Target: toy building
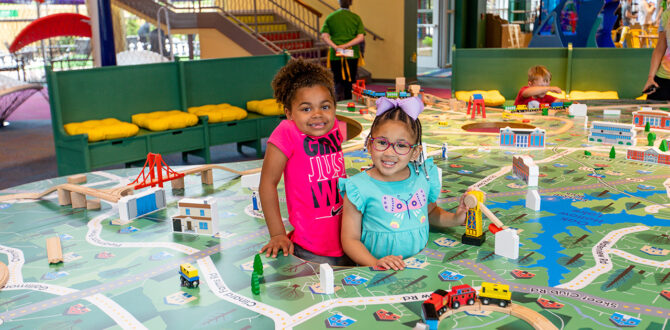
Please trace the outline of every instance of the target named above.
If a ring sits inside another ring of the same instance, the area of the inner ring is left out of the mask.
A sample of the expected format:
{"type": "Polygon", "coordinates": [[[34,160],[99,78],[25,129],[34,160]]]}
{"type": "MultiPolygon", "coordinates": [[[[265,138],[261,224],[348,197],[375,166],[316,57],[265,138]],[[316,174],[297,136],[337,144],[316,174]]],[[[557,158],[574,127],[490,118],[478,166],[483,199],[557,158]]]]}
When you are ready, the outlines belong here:
{"type": "Polygon", "coordinates": [[[218,227],[218,214],[216,205],[216,201],[214,197],[209,197],[202,199],[196,199],[186,198],[179,201],[178,206],[179,214],[172,216],[173,232],[185,233],[203,235],[213,235],[216,231],[218,227]]]}
{"type": "Polygon", "coordinates": [[[514,128],[506,127],[500,129],[500,146],[506,147],[527,148],[544,148],[545,142],[546,131],[538,128],[530,129],[514,128]]]}
{"type": "Polygon", "coordinates": [[[650,108],[642,108],[641,110],[633,112],[633,125],[644,128],[648,122],[651,128],[663,129],[670,130],[670,112],[663,111],[659,110],[653,110],[650,108]]]}
{"type": "Polygon", "coordinates": [[[538,180],[539,171],[538,167],[530,156],[524,155],[519,156],[513,156],[513,171],[515,175],[526,182],[528,186],[537,186],[538,180]]]}
{"type": "Polygon", "coordinates": [[[138,194],[125,196],[119,199],[118,205],[120,220],[119,218],[120,223],[125,224],[136,218],[146,215],[164,208],[166,207],[166,198],[164,188],[157,188],[148,189],[138,194]]]}
{"type": "Polygon", "coordinates": [[[670,152],[664,152],[659,149],[655,147],[651,147],[646,149],[628,149],[626,158],[629,160],[633,160],[666,165],[670,165],[670,152]]]}
{"type": "Polygon", "coordinates": [[[633,124],[627,124],[598,121],[593,121],[591,124],[590,132],[588,140],[594,142],[600,142],[608,144],[614,144],[634,146],[636,142],[635,137],[637,136],[633,124]]]}

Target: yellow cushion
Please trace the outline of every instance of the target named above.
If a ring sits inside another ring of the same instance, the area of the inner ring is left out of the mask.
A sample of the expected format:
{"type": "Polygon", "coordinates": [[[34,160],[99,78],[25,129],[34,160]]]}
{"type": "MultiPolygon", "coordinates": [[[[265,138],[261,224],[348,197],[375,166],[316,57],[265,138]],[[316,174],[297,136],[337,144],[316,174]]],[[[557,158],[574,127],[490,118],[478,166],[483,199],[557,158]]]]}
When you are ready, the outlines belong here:
{"type": "Polygon", "coordinates": [[[188,112],[197,116],[208,116],[208,123],[214,123],[230,121],[239,120],[243,119],[247,117],[247,113],[244,109],[225,103],[220,104],[212,105],[205,105],[196,107],[192,107],[188,108],[188,112]]]}
{"type": "Polygon", "coordinates": [[[284,110],[283,106],[274,99],[267,99],[263,100],[253,100],[247,102],[247,110],[253,112],[259,113],[260,114],[269,116],[270,115],[280,115],[284,114],[284,110]]]}
{"type": "Polygon", "coordinates": [[[647,94],[642,94],[641,96],[636,98],[636,100],[647,100],[647,94]]]}
{"type": "Polygon", "coordinates": [[[76,123],[70,123],[63,126],[67,134],[71,135],[88,134],[88,141],[92,142],[110,139],[122,138],[135,135],[139,131],[139,127],[133,124],[120,121],[114,118],[109,118],[101,120],[92,120],[76,123]]]}
{"type": "Polygon", "coordinates": [[[140,127],[148,129],[152,131],[162,131],[170,129],[177,129],[195,125],[198,121],[198,117],[196,115],[177,110],[172,110],[170,111],[158,111],[147,113],[136,114],[132,116],[132,122],[140,127]]]}
{"type": "Polygon", "coordinates": [[[606,99],[619,99],[617,91],[606,91],[602,92],[596,91],[572,91],[569,95],[569,99],[574,100],[583,100],[606,99]]]}
{"type": "Polygon", "coordinates": [[[485,105],[488,106],[498,106],[502,105],[505,101],[505,99],[498,90],[491,90],[487,91],[479,90],[475,90],[473,91],[456,91],[455,96],[459,101],[463,101],[468,102],[473,94],[480,94],[483,96],[485,105]]]}

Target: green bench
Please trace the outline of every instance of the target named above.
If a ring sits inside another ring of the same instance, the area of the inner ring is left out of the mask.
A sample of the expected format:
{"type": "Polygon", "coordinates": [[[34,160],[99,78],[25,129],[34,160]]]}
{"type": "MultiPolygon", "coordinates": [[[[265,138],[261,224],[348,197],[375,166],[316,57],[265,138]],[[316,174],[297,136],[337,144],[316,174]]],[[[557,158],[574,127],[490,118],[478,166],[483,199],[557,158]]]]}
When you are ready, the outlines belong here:
{"type": "Polygon", "coordinates": [[[574,90],[589,91],[617,91],[621,99],[632,99],[640,96],[649,70],[650,60],[653,49],[613,48],[513,48],[506,49],[494,48],[480,48],[478,49],[455,49],[453,53],[452,94],[456,91],[479,90],[499,90],[507,100],[514,100],[520,88],[528,83],[527,72],[530,67],[537,65],[545,65],[553,75],[551,85],[560,87],[568,93],[574,90]]]}
{"type": "Polygon", "coordinates": [[[150,64],[133,66],[120,66],[57,72],[47,69],[47,80],[50,99],[53,132],[59,176],[87,172],[96,168],[123,163],[127,164],[145,159],[149,152],[165,154],[181,151],[183,155],[192,154],[202,157],[206,163],[210,163],[210,146],[238,142],[238,151],[242,144],[255,147],[258,157],[262,156],[260,139],[267,137],[285,116],[264,116],[253,113],[243,120],[210,124],[206,116],[200,117],[197,125],[181,129],[154,132],[142,129],[135,136],[89,143],[87,135],[69,135],[64,131],[63,124],[108,118],[115,118],[129,123],[133,114],[164,110],[185,110],[192,106],[225,103],[244,108],[247,101],[271,98],[273,93],[270,83],[275,74],[289,59],[288,54],[277,55],[150,64]]]}

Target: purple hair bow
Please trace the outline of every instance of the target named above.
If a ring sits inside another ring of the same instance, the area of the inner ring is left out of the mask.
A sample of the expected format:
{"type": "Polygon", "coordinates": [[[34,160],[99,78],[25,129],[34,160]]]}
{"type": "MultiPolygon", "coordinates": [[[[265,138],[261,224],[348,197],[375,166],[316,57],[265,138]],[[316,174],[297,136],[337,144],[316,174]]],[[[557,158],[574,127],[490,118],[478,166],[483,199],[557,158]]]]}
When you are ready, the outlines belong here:
{"type": "Polygon", "coordinates": [[[398,107],[402,109],[405,113],[415,120],[417,119],[419,115],[424,109],[424,105],[422,101],[417,97],[413,97],[401,99],[390,99],[385,97],[381,97],[376,100],[377,111],[376,116],[380,116],[385,112],[393,109],[398,107]]]}

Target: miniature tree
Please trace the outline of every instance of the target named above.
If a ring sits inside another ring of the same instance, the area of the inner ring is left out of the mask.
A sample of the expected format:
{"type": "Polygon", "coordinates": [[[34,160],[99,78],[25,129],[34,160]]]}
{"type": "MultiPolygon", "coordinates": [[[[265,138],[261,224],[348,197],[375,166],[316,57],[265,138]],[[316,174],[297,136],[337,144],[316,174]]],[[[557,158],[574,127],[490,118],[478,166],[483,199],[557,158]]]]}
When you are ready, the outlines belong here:
{"type": "Polygon", "coordinates": [[[647,136],[648,142],[648,146],[653,146],[656,138],[656,134],[652,132],[649,132],[647,136]]]}
{"type": "Polygon", "coordinates": [[[253,265],[253,271],[259,275],[260,276],[264,275],[263,274],[263,265],[261,259],[260,254],[256,254],[253,265]]]}
{"type": "Polygon", "coordinates": [[[663,139],[659,146],[659,149],[664,152],[667,152],[668,150],[667,140],[663,139]]]}
{"type": "Polygon", "coordinates": [[[584,152],[585,157],[586,156],[591,156],[592,155],[590,151],[586,150],[584,152]]]}
{"type": "Polygon", "coordinates": [[[649,132],[650,130],[650,122],[648,122],[645,124],[645,128],[644,130],[645,132],[649,132]]]}
{"type": "Polygon", "coordinates": [[[610,151],[609,158],[611,159],[615,159],[615,156],[616,154],[614,146],[613,145],[610,151]]]}
{"type": "Polygon", "coordinates": [[[251,290],[254,295],[258,295],[260,292],[260,285],[259,276],[255,271],[252,273],[251,280],[251,290]]]}

